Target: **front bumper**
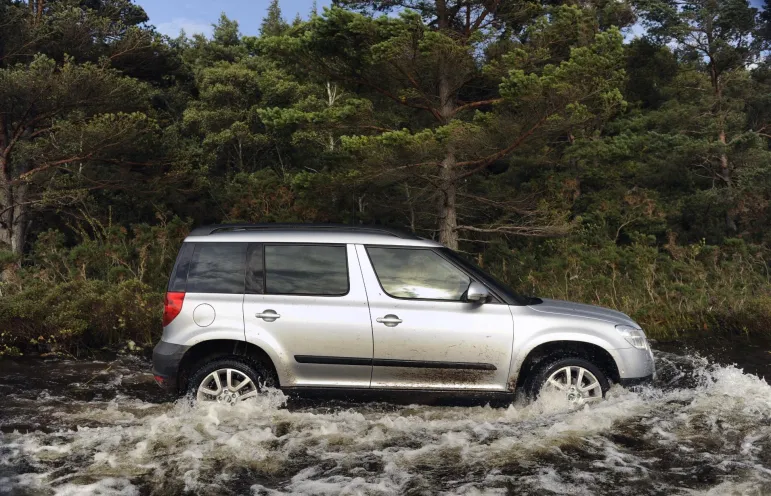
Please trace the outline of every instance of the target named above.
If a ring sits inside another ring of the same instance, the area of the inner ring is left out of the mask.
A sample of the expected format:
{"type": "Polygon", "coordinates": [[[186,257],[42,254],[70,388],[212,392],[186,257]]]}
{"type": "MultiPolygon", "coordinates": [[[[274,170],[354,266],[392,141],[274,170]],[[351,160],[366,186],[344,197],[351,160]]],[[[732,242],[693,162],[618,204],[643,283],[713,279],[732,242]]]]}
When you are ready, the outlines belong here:
{"type": "Polygon", "coordinates": [[[643,350],[635,348],[628,348],[624,349],[618,349],[611,352],[618,368],[619,376],[621,385],[626,387],[639,385],[654,381],[656,378],[655,361],[651,349],[643,350]]]}
{"type": "Polygon", "coordinates": [[[174,390],[178,389],[179,366],[185,354],[190,347],[188,346],[160,341],[155,347],[153,351],[153,361],[152,372],[155,380],[163,389],[174,390]]]}

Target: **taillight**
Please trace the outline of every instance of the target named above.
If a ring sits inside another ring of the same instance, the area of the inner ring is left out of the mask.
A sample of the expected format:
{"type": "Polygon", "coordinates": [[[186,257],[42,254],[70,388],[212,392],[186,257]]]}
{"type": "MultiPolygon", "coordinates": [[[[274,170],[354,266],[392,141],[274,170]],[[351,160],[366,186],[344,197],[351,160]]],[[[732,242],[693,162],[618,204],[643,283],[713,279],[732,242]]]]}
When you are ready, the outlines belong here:
{"type": "Polygon", "coordinates": [[[164,327],[171,323],[180,312],[182,308],[185,294],[184,292],[167,292],[164,301],[164,310],[162,322],[164,327]]]}

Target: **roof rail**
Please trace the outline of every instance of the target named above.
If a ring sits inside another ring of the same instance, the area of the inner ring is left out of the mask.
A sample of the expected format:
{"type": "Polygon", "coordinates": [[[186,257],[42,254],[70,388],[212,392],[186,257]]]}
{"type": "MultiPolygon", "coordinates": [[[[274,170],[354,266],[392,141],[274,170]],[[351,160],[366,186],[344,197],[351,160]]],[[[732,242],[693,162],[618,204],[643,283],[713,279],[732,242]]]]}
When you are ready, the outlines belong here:
{"type": "Polygon", "coordinates": [[[273,223],[245,224],[236,223],[232,224],[222,224],[203,226],[195,228],[190,232],[189,236],[206,236],[220,232],[232,231],[289,230],[326,231],[344,231],[366,233],[385,234],[404,239],[419,239],[417,235],[391,228],[378,226],[362,226],[343,224],[292,223],[273,223]]]}

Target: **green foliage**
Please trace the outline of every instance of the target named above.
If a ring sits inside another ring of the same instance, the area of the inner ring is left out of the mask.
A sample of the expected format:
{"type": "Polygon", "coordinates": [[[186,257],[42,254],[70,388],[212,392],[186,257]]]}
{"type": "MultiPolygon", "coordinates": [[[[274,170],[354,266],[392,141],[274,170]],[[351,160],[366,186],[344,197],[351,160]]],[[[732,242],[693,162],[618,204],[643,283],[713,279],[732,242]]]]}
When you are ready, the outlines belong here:
{"type": "Polygon", "coordinates": [[[670,339],[704,331],[729,334],[743,334],[747,329],[760,330],[771,316],[771,278],[766,271],[771,253],[767,248],[734,239],[719,247],[702,243],[678,247],[673,240],[662,249],[656,246],[655,238],[639,236],[630,244],[620,246],[604,237],[604,226],[586,221],[575,237],[530,245],[514,252],[499,248],[483,258],[487,269],[497,272],[507,282],[524,293],[559,299],[584,302],[620,310],[634,317],[653,339],[670,339]]]}
{"type": "Polygon", "coordinates": [[[280,36],[289,29],[289,26],[283,18],[282,15],[278,0],[271,0],[269,7],[260,27],[260,33],[262,37],[271,36],[280,36]]]}
{"type": "Polygon", "coordinates": [[[175,218],[168,222],[163,221],[153,226],[135,225],[128,229],[118,226],[104,226],[92,219],[91,224],[77,229],[79,241],[69,247],[61,231],[47,231],[38,237],[30,259],[31,264],[14,273],[0,288],[0,355],[3,349],[71,352],[101,346],[116,345],[130,339],[142,346],[149,346],[158,338],[164,289],[180,243],[189,230],[189,225],[175,218]]]}
{"type": "Polygon", "coordinates": [[[23,350],[47,352],[68,352],[79,353],[95,347],[119,345],[130,339],[143,347],[149,347],[159,338],[160,316],[162,311],[163,293],[135,280],[113,284],[99,280],[78,280],[52,285],[41,282],[32,282],[22,291],[0,300],[0,354],[23,350]]]}
{"type": "Polygon", "coordinates": [[[473,0],[337,0],[332,7],[287,24],[276,0],[269,3],[259,36],[242,36],[237,21],[221,15],[210,36],[167,38],[156,32],[142,9],[130,0],[49,0],[39,12],[24,1],[0,3],[0,354],[53,350],[69,352],[131,340],[149,345],[159,333],[160,299],[180,241],[191,225],[219,222],[342,222],[383,224],[410,229],[468,253],[520,291],[614,307],[632,314],[657,338],[704,331],[762,332],[771,313],[771,285],[768,281],[771,214],[771,14],[742,0],[603,0],[528,2],[473,0]],[[646,32],[633,40],[623,29],[637,22],[646,32]]]}

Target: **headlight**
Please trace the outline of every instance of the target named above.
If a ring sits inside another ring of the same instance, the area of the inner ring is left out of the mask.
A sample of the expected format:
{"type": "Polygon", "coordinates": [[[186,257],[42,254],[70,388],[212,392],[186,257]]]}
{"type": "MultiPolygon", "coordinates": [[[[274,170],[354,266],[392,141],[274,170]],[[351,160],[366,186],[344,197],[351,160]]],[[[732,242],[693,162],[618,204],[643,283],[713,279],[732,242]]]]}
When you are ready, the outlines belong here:
{"type": "Polygon", "coordinates": [[[649,348],[648,342],[645,334],[643,330],[627,325],[617,325],[616,328],[633,347],[642,350],[648,350],[649,348]]]}

